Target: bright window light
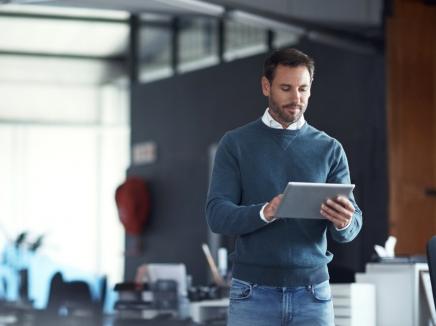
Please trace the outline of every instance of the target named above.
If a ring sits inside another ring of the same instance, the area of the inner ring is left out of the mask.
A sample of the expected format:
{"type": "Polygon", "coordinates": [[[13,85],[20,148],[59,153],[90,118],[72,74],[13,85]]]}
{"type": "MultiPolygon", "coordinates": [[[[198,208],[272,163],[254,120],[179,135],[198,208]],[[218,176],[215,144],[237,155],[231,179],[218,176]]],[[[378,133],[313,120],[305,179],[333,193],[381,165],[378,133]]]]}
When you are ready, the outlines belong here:
{"type": "MultiPolygon", "coordinates": [[[[125,178],[125,172],[129,164],[129,125],[127,88],[119,83],[99,84],[66,84],[29,82],[20,84],[6,82],[0,70],[0,92],[5,101],[0,108],[0,197],[0,253],[23,231],[28,233],[28,240],[31,244],[40,234],[44,236],[43,244],[38,251],[38,259],[45,265],[32,268],[33,281],[29,286],[29,294],[36,308],[43,308],[47,302],[47,285],[55,269],[70,271],[79,271],[88,275],[107,275],[110,285],[123,280],[124,258],[124,231],[119,220],[114,198],[115,189],[125,178]]],[[[18,267],[25,265],[25,258],[18,253],[3,259],[0,271],[9,270],[12,278],[18,267]]]]}

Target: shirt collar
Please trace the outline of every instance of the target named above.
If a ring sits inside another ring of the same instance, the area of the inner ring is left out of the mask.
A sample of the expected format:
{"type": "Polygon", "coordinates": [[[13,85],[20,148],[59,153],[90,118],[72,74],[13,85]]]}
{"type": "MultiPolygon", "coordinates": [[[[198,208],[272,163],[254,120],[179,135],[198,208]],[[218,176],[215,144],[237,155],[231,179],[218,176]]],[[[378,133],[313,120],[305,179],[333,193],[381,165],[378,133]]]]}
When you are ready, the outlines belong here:
{"type": "MultiPolygon", "coordinates": [[[[269,112],[269,108],[268,107],[262,117],[262,122],[266,125],[271,128],[278,129],[285,129],[284,127],[271,116],[269,112]]],[[[302,115],[299,120],[289,125],[286,129],[289,130],[296,130],[302,128],[305,123],[304,115],[302,115]]]]}

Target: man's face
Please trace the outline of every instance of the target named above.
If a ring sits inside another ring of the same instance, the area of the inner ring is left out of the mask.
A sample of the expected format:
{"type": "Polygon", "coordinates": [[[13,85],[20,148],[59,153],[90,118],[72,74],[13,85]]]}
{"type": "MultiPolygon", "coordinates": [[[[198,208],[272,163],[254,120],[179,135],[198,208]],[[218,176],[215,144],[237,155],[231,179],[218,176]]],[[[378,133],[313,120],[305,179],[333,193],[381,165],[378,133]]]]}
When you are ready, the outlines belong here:
{"type": "Polygon", "coordinates": [[[299,119],[304,113],[307,107],[310,95],[311,79],[308,69],[304,66],[293,67],[281,65],[276,66],[274,78],[271,83],[270,83],[266,77],[262,77],[262,90],[264,95],[268,97],[269,105],[269,112],[273,118],[281,124],[285,128],[299,119]]]}

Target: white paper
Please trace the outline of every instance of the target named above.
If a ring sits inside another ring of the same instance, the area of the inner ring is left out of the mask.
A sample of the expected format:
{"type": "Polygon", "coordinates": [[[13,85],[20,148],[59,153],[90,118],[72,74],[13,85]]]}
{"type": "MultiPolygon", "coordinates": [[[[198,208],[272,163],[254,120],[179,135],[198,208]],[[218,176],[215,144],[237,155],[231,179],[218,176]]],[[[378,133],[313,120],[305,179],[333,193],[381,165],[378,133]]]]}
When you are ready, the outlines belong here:
{"type": "Polygon", "coordinates": [[[186,268],[184,264],[163,264],[153,263],[153,264],[147,264],[148,270],[149,281],[152,283],[158,280],[175,280],[178,285],[178,296],[187,296],[187,281],[186,268]]]}
{"type": "Polygon", "coordinates": [[[397,240],[395,236],[389,236],[389,237],[385,243],[384,247],[383,247],[379,245],[375,245],[374,248],[378,256],[382,258],[391,258],[395,257],[395,248],[397,240]]]}

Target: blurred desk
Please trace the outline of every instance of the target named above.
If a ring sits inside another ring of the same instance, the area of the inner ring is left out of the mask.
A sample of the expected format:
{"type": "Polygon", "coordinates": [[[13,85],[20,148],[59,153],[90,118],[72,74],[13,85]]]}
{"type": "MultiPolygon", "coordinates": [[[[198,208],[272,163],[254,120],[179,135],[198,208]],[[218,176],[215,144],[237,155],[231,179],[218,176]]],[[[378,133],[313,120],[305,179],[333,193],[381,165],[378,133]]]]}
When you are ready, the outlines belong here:
{"type": "Polygon", "coordinates": [[[193,321],[200,324],[208,324],[215,323],[224,325],[226,324],[229,304],[229,298],[213,300],[206,300],[198,302],[192,302],[190,305],[190,314],[193,321]]]}
{"type": "Polygon", "coordinates": [[[331,288],[335,317],[335,326],[376,326],[376,309],[375,288],[374,284],[354,283],[336,284],[332,283],[331,288]]]}
{"type": "Polygon", "coordinates": [[[393,262],[389,263],[370,263],[366,265],[366,273],[356,273],[356,282],[361,283],[370,283],[375,285],[376,297],[376,315],[377,325],[386,326],[427,326],[425,315],[422,310],[427,304],[425,300],[424,294],[420,286],[420,271],[428,271],[428,266],[426,263],[393,262]]]}
{"type": "MultiPolygon", "coordinates": [[[[76,316],[59,316],[47,313],[46,311],[38,310],[7,308],[0,306],[0,325],[5,326],[90,326],[145,326],[149,325],[158,326],[198,326],[200,325],[189,320],[179,320],[167,318],[156,318],[152,319],[134,318],[123,318],[121,319],[114,315],[76,316]]],[[[207,325],[218,325],[216,324],[204,324],[207,325]]]]}

